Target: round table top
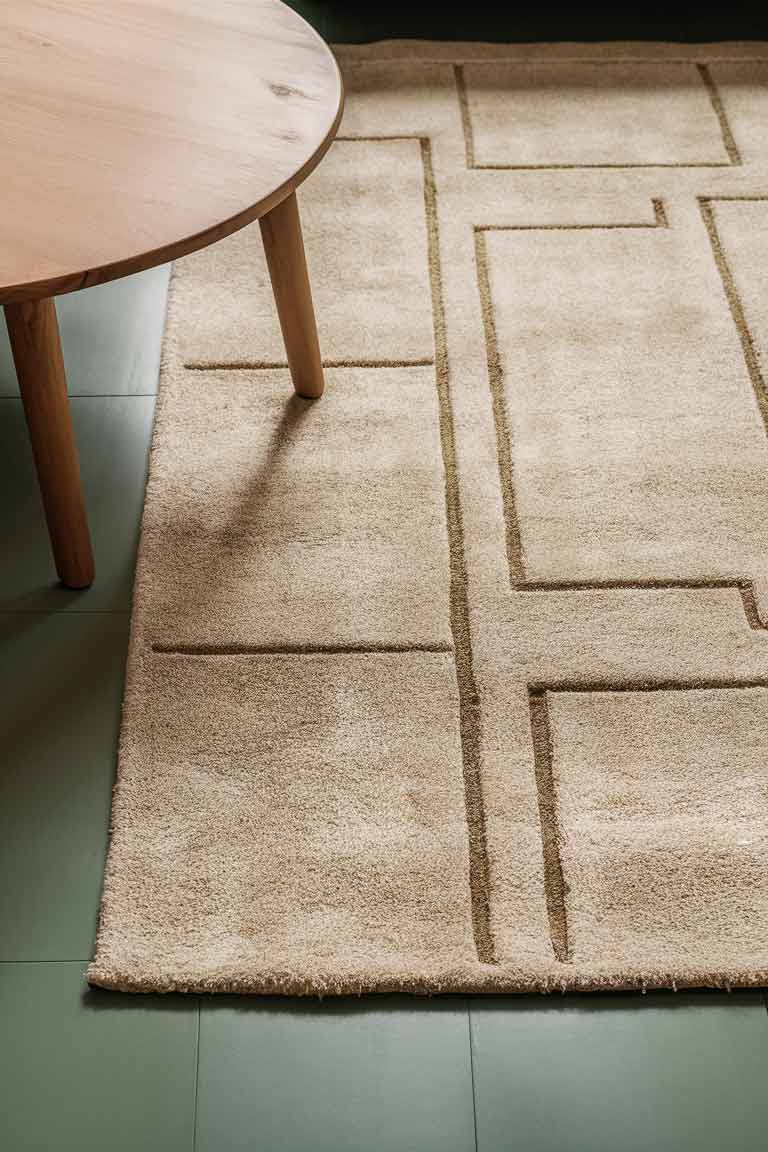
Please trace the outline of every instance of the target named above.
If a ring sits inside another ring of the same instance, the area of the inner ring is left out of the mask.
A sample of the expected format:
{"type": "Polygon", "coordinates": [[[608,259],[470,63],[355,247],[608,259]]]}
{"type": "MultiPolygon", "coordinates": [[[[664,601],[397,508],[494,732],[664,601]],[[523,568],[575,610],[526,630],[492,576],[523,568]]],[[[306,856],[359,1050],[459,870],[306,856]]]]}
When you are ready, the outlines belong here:
{"type": "Polygon", "coordinates": [[[304,20],[278,0],[2,0],[0,7],[0,303],[55,295],[139,271],[205,246],[261,216],[291,192],[317,164],[335,136],[343,101],[340,75],[330,50],[304,20]]]}

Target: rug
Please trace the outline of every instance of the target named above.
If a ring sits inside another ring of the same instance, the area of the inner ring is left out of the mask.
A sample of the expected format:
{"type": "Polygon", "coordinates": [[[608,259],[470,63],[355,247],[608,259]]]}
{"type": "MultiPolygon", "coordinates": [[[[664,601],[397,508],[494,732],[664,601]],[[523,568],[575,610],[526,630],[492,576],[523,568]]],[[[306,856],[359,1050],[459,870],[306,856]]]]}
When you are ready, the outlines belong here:
{"type": "Polygon", "coordinates": [[[119,990],[319,994],[402,990],[418,993],[759,985],[768,982],[768,182],[768,45],[485,45],[393,43],[339,49],[348,101],[339,141],[299,193],[328,386],[318,403],[293,396],[256,225],[178,263],[174,270],[138,565],[112,830],[92,983],[119,990]]]}

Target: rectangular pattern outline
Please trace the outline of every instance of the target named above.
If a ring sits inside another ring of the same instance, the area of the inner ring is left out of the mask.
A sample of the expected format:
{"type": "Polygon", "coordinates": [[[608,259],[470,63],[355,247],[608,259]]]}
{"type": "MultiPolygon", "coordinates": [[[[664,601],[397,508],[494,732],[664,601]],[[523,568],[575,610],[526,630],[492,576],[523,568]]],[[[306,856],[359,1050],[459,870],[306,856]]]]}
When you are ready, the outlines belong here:
{"type": "MultiPolygon", "coordinates": [[[[412,140],[418,144],[422,166],[425,221],[435,356],[428,363],[435,366],[439,427],[445,479],[446,519],[449,545],[450,589],[449,611],[459,699],[459,719],[468,842],[470,901],[474,941],[478,960],[489,965],[497,962],[491,924],[487,835],[481,775],[481,718],[479,696],[474,673],[469,613],[463,521],[458,476],[443,294],[436,187],[430,137],[404,134],[336,137],[341,142],[375,142],[412,140]]],[[[448,651],[443,646],[401,647],[325,646],[275,647],[228,645],[183,645],[159,644],[150,646],[155,654],[198,656],[235,655],[294,655],[365,653],[396,651],[448,651]]],[[[257,369],[276,365],[241,364],[243,368],[257,369]]],[[[391,363],[375,363],[365,367],[391,367],[391,363]]],[[[237,367],[229,363],[217,366],[222,370],[237,367]]]]}
{"type": "Polygon", "coordinates": [[[562,832],[554,773],[552,733],[547,700],[548,693],[582,693],[586,694],[693,691],[709,690],[736,691],[755,688],[768,689],[768,682],[764,680],[641,681],[636,682],[620,681],[531,682],[528,686],[529,710],[543,853],[544,883],[552,951],[557,963],[568,964],[572,959],[568,929],[567,894],[562,865],[562,832]]]}
{"type": "MultiPolygon", "coordinates": [[[[685,589],[734,590],[738,592],[748,626],[754,630],[766,630],[768,623],[761,618],[753,579],[743,577],[721,578],[583,581],[531,581],[526,578],[524,555],[517,515],[511,433],[490,283],[488,256],[485,233],[500,231],[552,231],[668,228],[669,224],[663,200],[653,198],[654,222],[620,224],[474,225],[477,282],[484,330],[488,375],[495,429],[499,478],[505,527],[505,544],[511,589],[516,593],[557,592],[585,592],[615,589],[637,591],[685,589]]],[[[712,205],[718,201],[768,201],[768,197],[757,196],[699,197],[700,208],[723,284],[724,290],[741,343],[749,376],[766,429],[768,434],[768,388],[760,369],[753,341],[716,226],[712,205]]]]}
{"type": "MultiPolygon", "coordinates": [[[[721,96],[709,69],[709,64],[681,58],[673,61],[662,61],[661,63],[688,63],[693,64],[709,97],[713,112],[717,120],[724,149],[728,157],[728,161],[681,163],[589,163],[583,164],[569,163],[525,164],[477,163],[475,157],[474,133],[468,91],[462,62],[453,65],[456,92],[460,110],[467,169],[479,171],[487,170],[510,171],[607,169],[625,170],[638,169],[669,169],[724,168],[743,165],[739,149],[729,123],[721,96]]],[[[584,58],[573,58],[570,62],[582,62],[595,66],[606,64],[627,62],[620,59],[591,60],[584,58]]],[[[515,61],[522,64],[530,61],[515,61]]],[[[499,64],[505,61],[492,61],[499,64]]]]}
{"type": "MultiPolygon", "coordinates": [[[[250,370],[254,371],[284,369],[288,367],[287,359],[279,360],[237,360],[233,361],[215,360],[203,360],[184,362],[182,366],[186,371],[223,371],[250,370]]],[[[435,363],[434,357],[418,357],[409,359],[388,358],[384,359],[322,359],[322,368],[362,368],[366,369],[389,368],[432,367],[435,363]]],[[[416,138],[405,135],[399,135],[368,137],[357,137],[337,135],[331,147],[339,143],[350,143],[359,142],[376,143],[416,138]]]]}

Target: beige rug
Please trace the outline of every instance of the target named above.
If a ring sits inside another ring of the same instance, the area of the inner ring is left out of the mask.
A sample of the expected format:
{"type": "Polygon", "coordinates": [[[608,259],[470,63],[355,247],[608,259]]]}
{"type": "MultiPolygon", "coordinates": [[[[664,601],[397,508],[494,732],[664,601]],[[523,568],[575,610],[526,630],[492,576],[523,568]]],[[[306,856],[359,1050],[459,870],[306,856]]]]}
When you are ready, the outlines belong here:
{"type": "Polygon", "coordinates": [[[468,46],[401,43],[340,50],[349,99],[340,139],[300,196],[327,371],[327,395],[315,404],[293,398],[255,226],[176,265],[137,578],[118,780],[93,983],[119,989],[306,993],[488,991],[768,983],[768,397],[768,46],[468,46]]]}

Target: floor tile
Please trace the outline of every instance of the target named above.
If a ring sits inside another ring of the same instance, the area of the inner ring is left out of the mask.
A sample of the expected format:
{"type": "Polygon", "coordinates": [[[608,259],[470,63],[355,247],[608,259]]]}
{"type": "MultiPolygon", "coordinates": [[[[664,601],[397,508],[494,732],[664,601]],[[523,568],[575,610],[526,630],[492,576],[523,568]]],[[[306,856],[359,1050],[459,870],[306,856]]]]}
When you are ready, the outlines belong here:
{"type": "Polygon", "coordinates": [[[760,994],[670,994],[626,996],[470,1001],[478,1146],[480,1152],[673,1152],[754,1152],[764,1146],[768,1115],[768,1100],[764,1088],[768,1071],[768,1017],[760,994]]]}
{"type": "Polygon", "coordinates": [[[461,1000],[425,1001],[383,998],[353,1001],[210,999],[201,1004],[197,1152],[374,1152],[468,1152],[475,1148],[466,1002],[461,1000]]]}
{"type": "Polygon", "coordinates": [[[0,964],[0,1086],[3,1148],[10,1152],[163,1152],[193,1152],[197,1010],[195,999],[130,997],[86,990],[81,964],[0,964]]]}
{"type": "Polygon", "coordinates": [[[0,615],[0,847],[0,960],[87,960],[92,952],[106,845],[128,630],[128,614],[60,613],[47,616],[28,613],[0,615]]]}
{"type": "Polygon", "coordinates": [[[93,586],[85,592],[66,591],[57,584],[36,476],[20,400],[0,399],[0,547],[5,558],[0,571],[0,611],[37,610],[126,610],[130,607],[134,562],[144,491],[155,397],[74,398],[71,404],[95,553],[96,579],[93,586]]]}
{"type": "MultiPolygon", "coordinates": [[[[166,265],[133,276],[58,297],[56,302],[70,395],[86,395],[155,393],[157,386],[170,266],[166,265]]],[[[18,390],[5,324],[0,322],[0,396],[17,396],[18,390]]]]}

